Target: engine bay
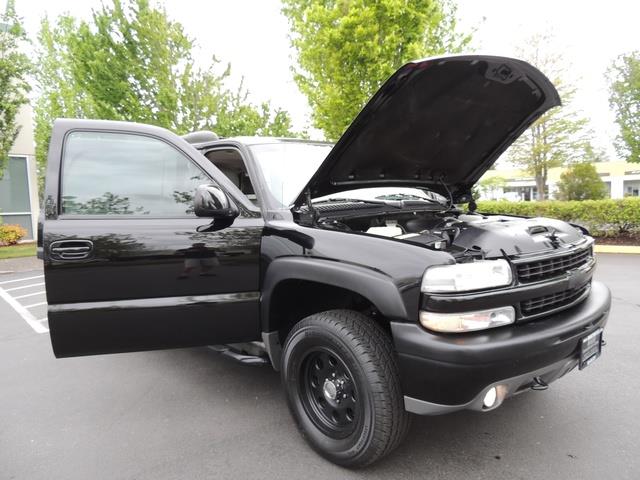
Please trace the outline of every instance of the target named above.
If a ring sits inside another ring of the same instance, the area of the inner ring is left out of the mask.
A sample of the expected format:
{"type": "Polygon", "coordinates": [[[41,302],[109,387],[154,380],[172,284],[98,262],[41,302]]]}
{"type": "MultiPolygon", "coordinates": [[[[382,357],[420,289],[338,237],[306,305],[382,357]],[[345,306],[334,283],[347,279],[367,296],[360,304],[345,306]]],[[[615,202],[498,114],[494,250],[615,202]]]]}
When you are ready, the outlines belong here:
{"type": "Polygon", "coordinates": [[[322,228],[380,236],[418,244],[434,250],[446,251],[457,257],[482,257],[482,249],[478,246],[464,246],[456,244],[456,240],[459,236],[462,228],[466,228],[465,222],[480,221],[483,217],[479,215],[467,215],[450,212],[444,214],[433,212],[414,212],[390,214],[337,217],[332,215],[328,218],[319,219],[318,225],[322,228]]]}
{"type": "Polygon", "coordinates": [[[400,209],[396,212],[386,209],[380,213],[376,208],[368,209],[357,203],[351,209],[349,205],[341,204],[319,212],[315,225],[320,228],[383,237],[449,253],[459,262],[471,261],[474,259],[518,256],[556,249],[562,245],[571,245],[585,241],[584,235],[579,229],[561,221],[545,218],[525,218],[464,212],[456,208],[446,209],[400,209]]]}

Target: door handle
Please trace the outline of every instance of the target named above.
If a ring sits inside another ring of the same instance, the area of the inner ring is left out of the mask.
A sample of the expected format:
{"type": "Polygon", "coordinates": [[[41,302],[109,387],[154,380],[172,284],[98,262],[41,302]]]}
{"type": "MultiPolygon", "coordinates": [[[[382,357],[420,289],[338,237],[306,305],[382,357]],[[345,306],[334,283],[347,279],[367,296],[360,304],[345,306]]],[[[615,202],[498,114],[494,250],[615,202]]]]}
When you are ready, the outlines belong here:
{"type": "Polygon", "coordinates": [[[75,260],[88,258],[93,250],[93,242],[86,240],[61,240],[52,242],[49,247],[49,251],[52,259],[65,260],[75,260]]]}

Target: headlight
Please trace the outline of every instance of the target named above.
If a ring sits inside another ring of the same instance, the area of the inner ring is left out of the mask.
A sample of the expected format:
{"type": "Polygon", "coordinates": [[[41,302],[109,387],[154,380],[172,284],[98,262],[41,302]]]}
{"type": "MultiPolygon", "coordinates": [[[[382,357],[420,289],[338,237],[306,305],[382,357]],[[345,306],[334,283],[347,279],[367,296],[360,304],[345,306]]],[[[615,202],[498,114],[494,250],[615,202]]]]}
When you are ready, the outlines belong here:
{"type": "Polygon", "coordinates": [[[464,263],[449,265],[441,265],[429,267],[424,274],[422,281],[421,291],[426,293],[447,292],[460,292],[484,289],[509,285],[512,281],[512,272],[509,263],[503,259],[496,260],[482,260],[469,263],[464,263]]]}
{"type": "Polygon", "coordinates": [[[513,307],[509,306],[493,309],[460,313],[437,313],[425,311],[420,311],[420,323],[426,328],[434,331],[456,333],[488,329],[510,324],[515,321],[515,311],[513,307]]]}

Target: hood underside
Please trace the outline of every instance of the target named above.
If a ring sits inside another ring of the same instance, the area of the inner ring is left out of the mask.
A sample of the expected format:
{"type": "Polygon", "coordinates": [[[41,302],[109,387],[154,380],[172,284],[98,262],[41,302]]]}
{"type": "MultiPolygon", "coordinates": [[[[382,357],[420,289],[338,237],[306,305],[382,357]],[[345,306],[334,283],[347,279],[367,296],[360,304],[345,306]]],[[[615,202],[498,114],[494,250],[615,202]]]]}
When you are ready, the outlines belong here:
{"type": "Polygon", "coordinates": [[[403,65],[374,95],[340,139],[308,183],[296,202],[300,206],[307,190],[315,197],[358,188],[395,185],[424,187],[447,196],[451,193],[455,201],[467,201],[471,187],[515,139],[545,111],[560,104],[560,99],[554,86],[540,71],[523,61],[503,57],[466,55],[425,59],[403,65]]]}

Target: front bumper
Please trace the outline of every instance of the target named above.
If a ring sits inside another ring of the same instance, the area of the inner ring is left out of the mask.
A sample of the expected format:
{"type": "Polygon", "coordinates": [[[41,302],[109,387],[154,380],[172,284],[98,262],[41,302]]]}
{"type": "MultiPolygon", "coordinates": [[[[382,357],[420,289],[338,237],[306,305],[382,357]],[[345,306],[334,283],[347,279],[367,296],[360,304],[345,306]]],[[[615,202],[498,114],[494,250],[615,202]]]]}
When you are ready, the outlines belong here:
{"type": "Polygon", "coordinates": [[[582,338],[606,324],[612,298],[607,287],[600,282],[593,282],[590,295],[580,304],[556,314],[530,322],[489,330],[464,334],[437,334],[426,331],[421,326],[411,323],[392,322],[391,327],[398,358],[406,409],[414,413],[435,415],[465,409],[482,409],[482,399],[489,388],[496,385],[502,385],[504,398],[529,388],[537,376],[546,383],[550,383],[574,368],[578,362],[579,343],[582,338]]]}

